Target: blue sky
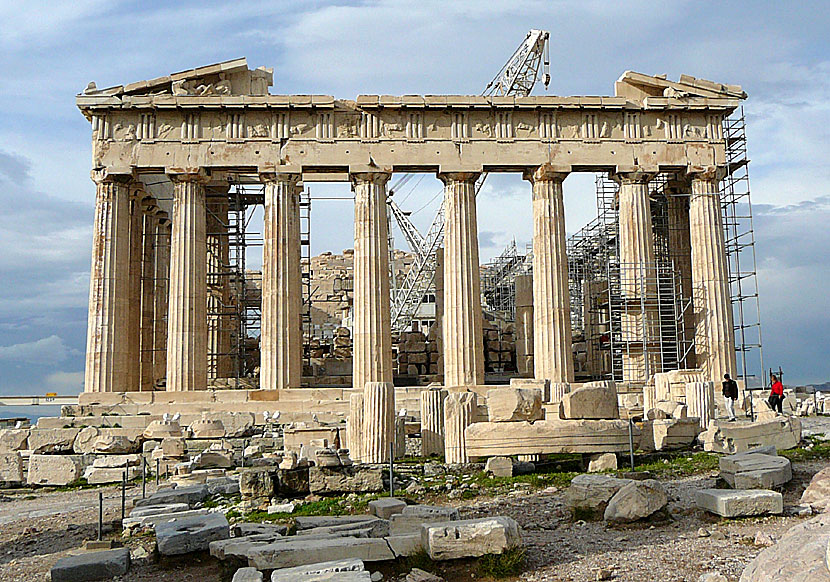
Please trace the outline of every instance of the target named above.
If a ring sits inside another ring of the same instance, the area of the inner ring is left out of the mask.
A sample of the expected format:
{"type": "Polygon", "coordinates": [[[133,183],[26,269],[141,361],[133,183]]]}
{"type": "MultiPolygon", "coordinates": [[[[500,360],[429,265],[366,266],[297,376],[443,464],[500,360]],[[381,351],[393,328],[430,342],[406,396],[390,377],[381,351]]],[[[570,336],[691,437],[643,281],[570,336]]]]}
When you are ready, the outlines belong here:
{"type": "MultiPolygon", "coordinates": [[[[830,205],[830,43],[826,38],[830,22],[826,3],[635,1],[388,2],[156,2],[79,0],[24,3],[0,0],[0,204],[0,394],[72,393],[81,390],[94,188],[90,179],[90,127],[74,106],[74,96],[93,80],[101,87],[140,80],[245,55],[250,65],[274,67],[274,93],[318,93],[353,99],[358,93],[479,93],[532,27],[551,30],[551,95],[612,95],[614,81],[626,69],[678,78],[681,73],[742,85],[750,96],[746,103],[766,364],[784,367],[790,382],[830,381],[830,302],[827,298],[830,205]]],[[[520,244],[530,240],[530,187],[517,176],[500,176],[489,181],[478,202],[482,258],[497,255],[514,236],[520,244]]],[[[318,202],[313,211],[313,251],[351,248],[351,208],[348,202],[318,202]]],[[[593,175],[573,175],[565,183],[568,232],[575,231],[595,215],[593,175]]],[[[428,175],[401,205],[414,212],[415,223],[425,229],[435,211],[440,182],[428,175]]],[[[314,186],[313,195],[349,196],[347,185],[314,186]]]]}

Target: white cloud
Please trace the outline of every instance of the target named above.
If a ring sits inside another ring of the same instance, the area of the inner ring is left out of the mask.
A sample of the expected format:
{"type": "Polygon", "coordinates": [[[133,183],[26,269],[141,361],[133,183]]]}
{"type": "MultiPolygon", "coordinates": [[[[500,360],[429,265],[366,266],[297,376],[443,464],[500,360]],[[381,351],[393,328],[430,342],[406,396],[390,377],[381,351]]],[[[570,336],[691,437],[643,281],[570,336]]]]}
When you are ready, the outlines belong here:
{"type": "Polygon", "coordinates": [[[22,362],[40,364],[54,364],[63,361],[76,352],[67,346],[59,336],[53,335],[35,341],[4,346],[0,346],[0,360],[18,363],[22,362]]]}
{"type": "Polygon", "coordinates": [[[44,381],[44,387],[47,392],[56,392],[61,395],[78,393],[82,390],[84,379],[84,372],[70,372],[60,371],[49,374],[44,381]]]}

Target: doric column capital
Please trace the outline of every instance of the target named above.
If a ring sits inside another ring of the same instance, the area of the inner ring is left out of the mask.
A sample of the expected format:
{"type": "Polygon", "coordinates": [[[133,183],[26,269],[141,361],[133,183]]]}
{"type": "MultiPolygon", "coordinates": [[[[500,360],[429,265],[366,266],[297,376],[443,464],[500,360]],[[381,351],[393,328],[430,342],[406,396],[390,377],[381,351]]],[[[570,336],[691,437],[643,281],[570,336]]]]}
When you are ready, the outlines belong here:
{"type": "Polygon", "coordinates": [[[379,170],[374,170],[350,172],[349,177],[353,188],[359,183],[369,183],[381,186],[387,183],[391,176],[391,172],[379,170]]]}
{"type": "Polygon", "coordinates": [[[657,172],[639,171],[614,172],[610,173],[609,177],[619,185],[626,184],[648,184],[657,174],[657,172]]]}
{"type": "Polygon", "coordinates": [[[555,166],[547,163],[534,168],[526,168],[523,172],[523,178],[531,183],[553,181],[562,182],[569,174],[570,168],[563,166],[555,166]]]}
{"type": "Polygon", "coordinates": [[[302,174],[298,172],[274,171],[260,171],[259,176],[260,180],[264,183],[274,183],[279,182],[288,183],[292,185],[297,185],[301,182],[302,174]]]}
{"type": "Polygon", "coordinates": [[[106,183],[111,183],[128,184],[133,180],[133,176],[132,172],[124,169],[102,168],[94,169],[90,172],[91,180],[97,184],[106,183]]]}
{"type": "Polygon", "coordinates": [[[713,182],[717,182],[723,179],[727,173],[727,169],[722,166],[689,166],[687,169],[687,176],[692,180],[696,180],[713,182]]]}
{"type": "Polygon", "coordinates": [[[446,185],[459,182],[476,182],[481,174],[478,172],[439,172],[437,175],[438,179],[442,181],[446,185]]]}
{"type": "Polygon", "coordinates": [[[175,183],[195,182],[196,183],[205,184],[210,180],[204,168],[194,167],[168,167],[164,169],[169,179],[175,183]]]}

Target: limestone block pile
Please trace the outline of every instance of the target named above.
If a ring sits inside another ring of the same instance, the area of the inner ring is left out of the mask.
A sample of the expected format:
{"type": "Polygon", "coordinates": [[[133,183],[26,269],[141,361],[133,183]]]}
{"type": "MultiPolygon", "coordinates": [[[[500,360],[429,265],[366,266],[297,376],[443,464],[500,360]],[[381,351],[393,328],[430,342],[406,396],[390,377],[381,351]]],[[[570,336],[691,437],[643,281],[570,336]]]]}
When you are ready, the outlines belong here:
{"type": "Polygon", "coordinates": [[[656,401],[653,408],[647,411],[642,424],[643,437],[640,444],[640,449],[647,452],[684,448],[693,444],[701,430],[699,417],[689,416],[687,406],[677,401],[656,401]]]}
{"type": "MultiPolygon", "coordinates": [[[[511,387],[488,391],[488,422],[476,422],[467,427],[465,434],[468,457],[479,457],[550,454],[555,453],[612,453],[629,451],[629,425],[627,421],[619,420],[618,399],[612,383],[588,384],[562,395],[559,410],[559,418],[541,418],[534,403],[539,403],[535,398],[541,398],[541,390],[535,389],[535,397],[531,402],[523,389],[511,387]],[[489,401],[493,401],[493,413],[489,412],[489,401]]],[[[641,431],[633,426],[632,433],[635,447],[639,445],[641,431]]]]}
{"type": "Polygon", "coordinates": [[[485,369],[491,372],[511,371],[516,369],[516,353],[515,330],[513,324],[505,324],[501,330],[497,323],[489,321],[485,318],[483,322],[485,369]]]}
{"type": "Polygon", "coordinates": [[[345,327],[340,327],[335,330],[333,342],[333,347],[332,354],[334,358],[343,359],[351,358],[352,354],[352,344],[351,333],[349,329],[345,327]]]}
{"type": "Polygon", "coordinates": [[[393,339],[393,355],[396,374],[400,376],[421,376],[438,374],[439,352],[437,342],[429,338],[419,331],[401,332],[398,337],[393,339]]]}

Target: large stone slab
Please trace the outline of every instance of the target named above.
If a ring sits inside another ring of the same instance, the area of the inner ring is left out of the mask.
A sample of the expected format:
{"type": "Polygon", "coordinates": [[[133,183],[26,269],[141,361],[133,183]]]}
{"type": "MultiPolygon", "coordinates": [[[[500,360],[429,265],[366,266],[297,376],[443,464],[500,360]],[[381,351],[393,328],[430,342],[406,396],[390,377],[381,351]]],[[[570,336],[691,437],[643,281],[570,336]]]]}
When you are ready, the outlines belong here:
{"type": "Polygon", "coordinates": [[[304,536],[306,535],[318,537],[325,536],[335,537],[344,536],[367,537],[384,537],[389,535],[390,531],[390,526],[388,520],[381,519],[375,516],[371,516],[373,519],[358,522],[301,530],[297,531],[297,536],[304,536]]]}
{"type": "Polygon", "coordinates": [[[488,554],[500,554],[510,548],[520,546],[522,542],[517,523],[509,517],[500,516],[479,519],[463,520],[441,523],[426,524],[422,526],[421,533],[422,546],[433,560],[445,560],[472,557],[478,557],[488,554]]]}
{"type": "Polygon", "coordinates": [[[645,442],[645,435],[641,441],[641,449],[646,450],[668,450],[688,447],[693,444],[696,438],[701,431],[699,419],[695,416],[690,418],[674,419],[674,418],[654,420],[644,424],[643,432],[648,432],[646,427],[650,424],[653,448],[649,449],[645,442]]]}
{"type": "Polygon", "coordinates": [[[5,453],[19,451],[28,449],[28,445],[29,429],[0,429],[0,453],[5,453]]]}
{"type": "Polygon", "coordinates": [[[263,582],[263,574],[254,568],[247,567],[239,569],[235,572],[231,582],[263,582]]]}
{"type": "Polygon", "coordinates": [[[187,511],[190,509],[189,505],[185,503],[171,503],[173,504],[147,506],[143,507],[136,507],[129,512],[129,517],[136,518],[148,516],[187,511]]]}
{"type": "Polygon", "coordinates": [[[343,572],[365,572],[365,567],[363,561],[359,559],[345,559],[312,564],[290,568],[285,568],[274,570],[271,577],[271,582],[297,582],[301,580],[306,580],[310,577],[343,572]]]}
{"type": "Polygon", "coordinates": [[[666,491],[657,480],[648,479],[641,481],[633,481],[623,486],[610,500],[604,512],[604,519],[609,522],[616,523],[628,523],[647,518],[666,507],[668,500],[666,491]]]}
{"type": "Polygon", "coordinates": [[[374,515],[346,515],[344,516],[297,516],[295,519],[295,528],[299,531],[315,528],[326,527],[334,527],[346,524],[368,523],[377,519],[374,515]]]}
{"type": "Polygon", "coordinates": [[[760,552],[746,567],[741,575],[740,582],[830,582],[830,570],[828,566],[828,547],[830,547],[830,514],[824,513],[817,517],[795,525],[785,532],[776,544],[760,552]]]}
{"type": "Polygon", "coordinates": [[[253,548],[272,544],[281,538],[280,534],[273,533],[269,534],[257,534],[246,536],[234,537],[210,542],[209,547],[210,555],[220,560],[235,560],[241,562],[246,562],[248,554],[253,548]]]}
{"type": "Polygon", "coordinates": [[[99,456],[94,459],[92,466],[96,468],[122,468],[126,466],[134,467],[135,466],[140,466],[140,455],[136,454],[121,454],[119,455],[113,455],[99,456]]]}
{"type": "Polygon", "coordinates": [[[383,561],[395,559],[396,556],[384,538],[366,538],[338,537],[329,539],[303,539],[280,542],[253,548],[247,553],[249,566],[262,570],[293,567],[316,563],[328,560],[339,560],[357,558],[366,561],[383,561]]]}
{"type": "Polygon", "coordinates": [[[160,554],[165,556],[185,554],[198,551],[208,551],[210,542],[229,538],[229,523],[222,513],[210,513],[212,514],[192,516],[156,524],[155,528],[157,548],[160,554]]]}
{"type": "Polygon", "coordinates": [[[801,423],[797,417],[787,416],[780,416],[765,421],[751,422],[746,421],[730,422],[715,420],[711,422],[707,431],[703,432],[700,436],[706,451],[733,454],[764,446],[773,445],[779,450],[792,448],[798,445],[801,439],[801,423]]]}
{"type": "MultiPolygon", "coordinates": [[[[481,457],[565,453],[627,452],[629,448],[629,426],[627,421],[619,420],[545,420],[532,423],[524,422],[502,423],[473,423],[465,429],[468,456],[473,457],[481,457]]],[[[641,431],[635,425],[632,429],[635,449],[639,444],[641,431]]]]}
{"type": "Polygon", "coordinates": [[[389,522],[391,535],[403,535],[419,533],[423,524],[428,523],[454,521],[459,520],[459,511],[455,508],[449,507],[418,505],[409,505],[404,508],[400,514],[392,515],[389,522]]]}
{"type": "Polygon", "coordinates": [[[405,501],[398,499],[389,497],[385,497],[376,500],[370,501],[368,505],[370,514],[374,515],[382,519],[387,520],[393,515],[402,513],[402,511],[407,505],[405,501]]]}
{"type": "Polygon", "coordinates": [[[203,484],[194,485],[172,488],[165,488],[158,491],[145,499],[140,499],[135,501],[135,507],[155,505],[162,505],[176,503],[186,503],[192,507],[197,503],[204,501],[209,495],[209,491],[207,486],[203,484]]]}
{"type": "Polygon", "coordinates": [[[78,428],[62,428],[58,429],[31,429],[28,438],[28,445],[33,454],[42,454],[68,453],[73,451],[73,446],[75,439],[80,431],[78,428]]]}
{"type": "MultiPolygon", "coordinates": [[[[147,526],[156,527],[158,524],[186,518],[210,514],[210,509],[203,508],[201,509],[188,509],[183,511],[175,510],[137,516],[132,514],[123,520],[123,528],[143,527],[147,526]]],[[[151,508],[160,507],[169,507],[167,506],[150,506],[151,508]]]]}
{"type": "Polygon", "coordinates": [[[130,551],[127,547],[103,551],[87,552],[59,559],[52,568],[50,572],[52,582],[84,582],[100,580],[108,580],[127,573],[130,566],[130,551]]]}
{"type": "Polygon", "coordinates": [[[603,516],[609,502],[618,491],[633,481],[629,479],[621,479],[607,475],[591,474],[584,474],[575,476],[565,493],[564,500],[566,506],[576,519],[595,518],[603,516]]]}
{"type": "Polygon", "coordinates": [[[560,417],[564,419],[576,420],[581,419],[619,419],[618,399],[615,386],[604,384],[606,385],[586,385],[565,394],[562,398],[560,406],[560,417]]]}
{"type": "Polygon", "coordinates": [[[814,475],[810,483],[803,493],[801,499],[801,503],[809,504],[814,508],[823,511],[830,507],[830,467],[826,467],[814,475]]]}
{"type": "Polygon", "coordinates": [[[72,455],[51,455],[31,454],[29,462],[27,481],[29,485],[44,485],[63,486],[78,480],[82,476],[85,464],[82,456],[72,455]]]}
{"type": "Polygon", "coordinates": [[[21,484],[24,480],[22,456],[18,450],[13,452],[0,453],[0,481],[7,485],[14,485],[21,484]]]}
{"type": "Polygon", "coordinates": [[[544,412],[542,408],[542,390],[533,388],[519,388],[511,386],[489,390],[487,396],[488,422],[536,421],[544,418],[544,412]]]}
{"type": "Polygon", "coordinates": [[[384,468],[380,466],[352,465],[353,466],[330,467],[312,466],[308,471],[308,477],[309,491],[313,494],[326,495],[352,493],[379,492],[384,491],[383,476],[384,468]]]}
{"type": "Polygon", "coordinates": [[[784,485],[792,479],[792,468],[790,460],[784,457],[750,452],[723,457],[719,461],[720,477],[735,489],[771,489],[784,485]]]}
{"type": "Polygon", "coordinates": [[[141,475],[139,467],[117,467],[103,468],[90,466],[85,469],[83,476],[89,484],[104,484],[121,482],[125,474],[128,481],[133,479],[141,475]]]}
{"type": "Polygon", "coordinates": [[[781,494],[775,491],[752,489],[754,490],[734,490],[704,489],[696,492],[695,499],[696,505],[700,508],[723,517],[739,517],[769,514],[781,514],[783,510],[783,498],[781,494]]]}

